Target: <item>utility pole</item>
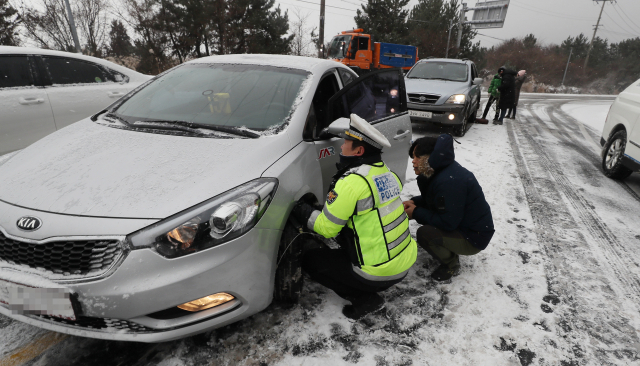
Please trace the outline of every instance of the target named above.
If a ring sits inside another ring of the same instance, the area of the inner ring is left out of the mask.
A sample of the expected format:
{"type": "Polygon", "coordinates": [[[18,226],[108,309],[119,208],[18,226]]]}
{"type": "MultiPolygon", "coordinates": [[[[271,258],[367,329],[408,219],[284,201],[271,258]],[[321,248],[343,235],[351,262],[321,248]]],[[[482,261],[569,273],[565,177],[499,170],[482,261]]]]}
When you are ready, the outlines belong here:
{"type": "Polygon", "coordinates": [[[320,18],[319,37],[319,44],[318,57],[320,58],[324,58],[324,34],[325,12],[325,0],[321,0],[320,18]]]}
{"type": "Polygon", "coordinates": [[[596,35],[604,8],[606,1],[612,1],[610,0],[603,0],[603,2],[601,10],[594,31],[589,48],[587,54],[584,65],[583,73],[584,71],[586,74],[586,70],[590,55],[591,50],[592,52],[593,44],[596,35]]]}
{"type": "Polygon", "coordinates": [[[572,46],[570,49],[570,53],[565,70],[563,78],[561,85],[565,86],[564,85],[564,83],[566,76],[569,64],[570,64],[570,60],[572,55],[572,48],[573,50],[572,46]]]}
{"type": "Polygon", "coordinates": [[[461,11],[460,11],[458,27],[457,41],[458,55],[460,52],[462,34],[463,24],[465,20],[465,14],[467,10],[467,4],[462,2],[461,7],[461,11]]]}
{"type": "Polygon", "coordinates": [[[65,0],[65,2],[68,14],[69,19],[69,23],[74,41],[77,53],[81,53],[81,48],[77,33],[77,32],[73,16],[70,5],[69,0],[65,0]]]}
{"type": "Polygon", "coordinates": [[[451,32],[453,27],[454,27],[454,23],[452,19],[450,22],[450,25],[448,29],[448,37],[446,53],[445,58],[448,58],[449,47],[450,43],[451,32]]]}

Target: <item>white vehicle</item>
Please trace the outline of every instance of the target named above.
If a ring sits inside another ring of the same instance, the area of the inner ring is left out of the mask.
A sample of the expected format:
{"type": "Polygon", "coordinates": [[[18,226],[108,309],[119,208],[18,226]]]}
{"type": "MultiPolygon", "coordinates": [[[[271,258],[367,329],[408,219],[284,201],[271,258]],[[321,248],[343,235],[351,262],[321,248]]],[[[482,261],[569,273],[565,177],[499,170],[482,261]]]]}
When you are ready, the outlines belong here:
{"type": "Polygon", "coordinates": [[[638,80],[618,95],[611,107],[604,126],[601,139],[602,151],[602,165],[605,175],[613,179],[623,180],[635,171],[640,171],[640,80],[638,80]]]}
{"type": "Polygon", "coordinates": [[[147,80],[152,77],[102,59],[66,52],[22,47],[0,46],[0,155],[24,148],[32,143],[53,132],[102,110],[147,80]]]}

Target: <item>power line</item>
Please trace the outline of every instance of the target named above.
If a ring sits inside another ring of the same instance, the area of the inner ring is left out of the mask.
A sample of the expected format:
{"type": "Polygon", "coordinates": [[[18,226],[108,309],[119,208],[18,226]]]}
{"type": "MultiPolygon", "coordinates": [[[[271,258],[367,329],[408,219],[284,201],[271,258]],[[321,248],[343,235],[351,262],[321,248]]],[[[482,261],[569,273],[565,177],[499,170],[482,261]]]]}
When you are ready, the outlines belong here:
{"type": "Polygon", "coordinates": [[[623,21],[632,31],[633,32],[637,32],[638,30],[631,26],[626,21],[614,6],[613,8],[614,10],[623,21]]]}
{"type": "MultiPolygon", "coordinates": [[[[337,9],[353,11],[357,11],[359,9],[351,9],[334,6],[329,5],[325,5],[325,7],[337,8],[337,9]]],[[[302,0],[296,0],[300,2],[307,3],[316,5],[320,5],[320,4],[308,1],[302,0]]]]}
{"type": "Polygon", "coordinates": [[[565,14],[554,12],[549,11],[545,9],[542,9],[534,7],[528,4],[526,5],[514,2],[516,0],[512,0],[512,5],[514,6],[523,8],[523,9],[531,11],[550,16],[555,17],[576,20],[584,20],[582,21],[592,20],[589,18],[568,16],[565,14]]]}
{"type": "Polygon", "coordinates": [[[613,4],[616,5],[620,8],[622,12],[629,20],[633,24],[640,29],[640,25],[639,27],[628,15],[627,12],[623,9],[621,5],[617,3],[613,4]]]}
{"type": "Polygon", "coordinates": [[[497,39],[495,40],[507,41],[507,40],[491,36],[486,35],[481,33],[475,33],[478,35],[490,38],[497,39]]]}

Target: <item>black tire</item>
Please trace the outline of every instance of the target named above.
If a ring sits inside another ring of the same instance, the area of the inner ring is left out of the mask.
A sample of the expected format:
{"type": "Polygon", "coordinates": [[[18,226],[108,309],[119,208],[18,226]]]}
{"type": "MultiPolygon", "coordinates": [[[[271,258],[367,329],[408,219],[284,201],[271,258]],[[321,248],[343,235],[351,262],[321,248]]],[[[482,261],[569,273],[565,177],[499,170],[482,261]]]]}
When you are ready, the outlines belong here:
{"type": "MultiPolygon", "coordinates": [[[[453,132],[454,136],[459,137],[463,137],[465,134],[467,129],[467,125],[469,121],[470,117],[469,115],[464,117],[461,124],[453,128],[453,132]]],[[[468,111],[470,109],[470,105],[469,107],[468,111]]]]}
{"type": "Polygon", "coordinates": [[[302,264],[303,244],[302,236],[297,238],[298,233],[291,224],[286,224],[282,234],[277,257],[277,267],[275,276],[274,293],[274,301],[284,304],[295,304],[298,302],[303,285],[303,278],[301,264],[302,264]]]}
{"type": "Polygon", "coordinates": [[[625,130],[620,130],[611,136],[603,148],[602,161],[602,167],[605,175],[611,179],[622,180],[628,177],[633,171],[622,164],[622,156],[623,158],[627,140],[627,134],[625,130]]]}

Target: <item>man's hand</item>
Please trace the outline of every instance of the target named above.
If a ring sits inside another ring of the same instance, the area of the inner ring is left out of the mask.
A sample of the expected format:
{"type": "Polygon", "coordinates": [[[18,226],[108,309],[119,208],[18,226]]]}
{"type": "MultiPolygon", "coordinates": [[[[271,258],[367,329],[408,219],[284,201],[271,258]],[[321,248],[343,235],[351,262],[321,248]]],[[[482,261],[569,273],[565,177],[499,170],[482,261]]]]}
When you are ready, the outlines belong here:
{"type": "Polygon", "coordinates": [[[403,206],[405,210],[411,205],[415,206],[415,202],[413,200],[409,200],[407,201],[403,201],[403,206]]]}
{"type": "Polygon", "coordinates": [[[414,209],[416,208],[416,205],[412,202],[414,201],[405,201],[407,202],[403,202],[405,213],[408,215],[409,219],[413,219],[412,217],[414,209]]]}

